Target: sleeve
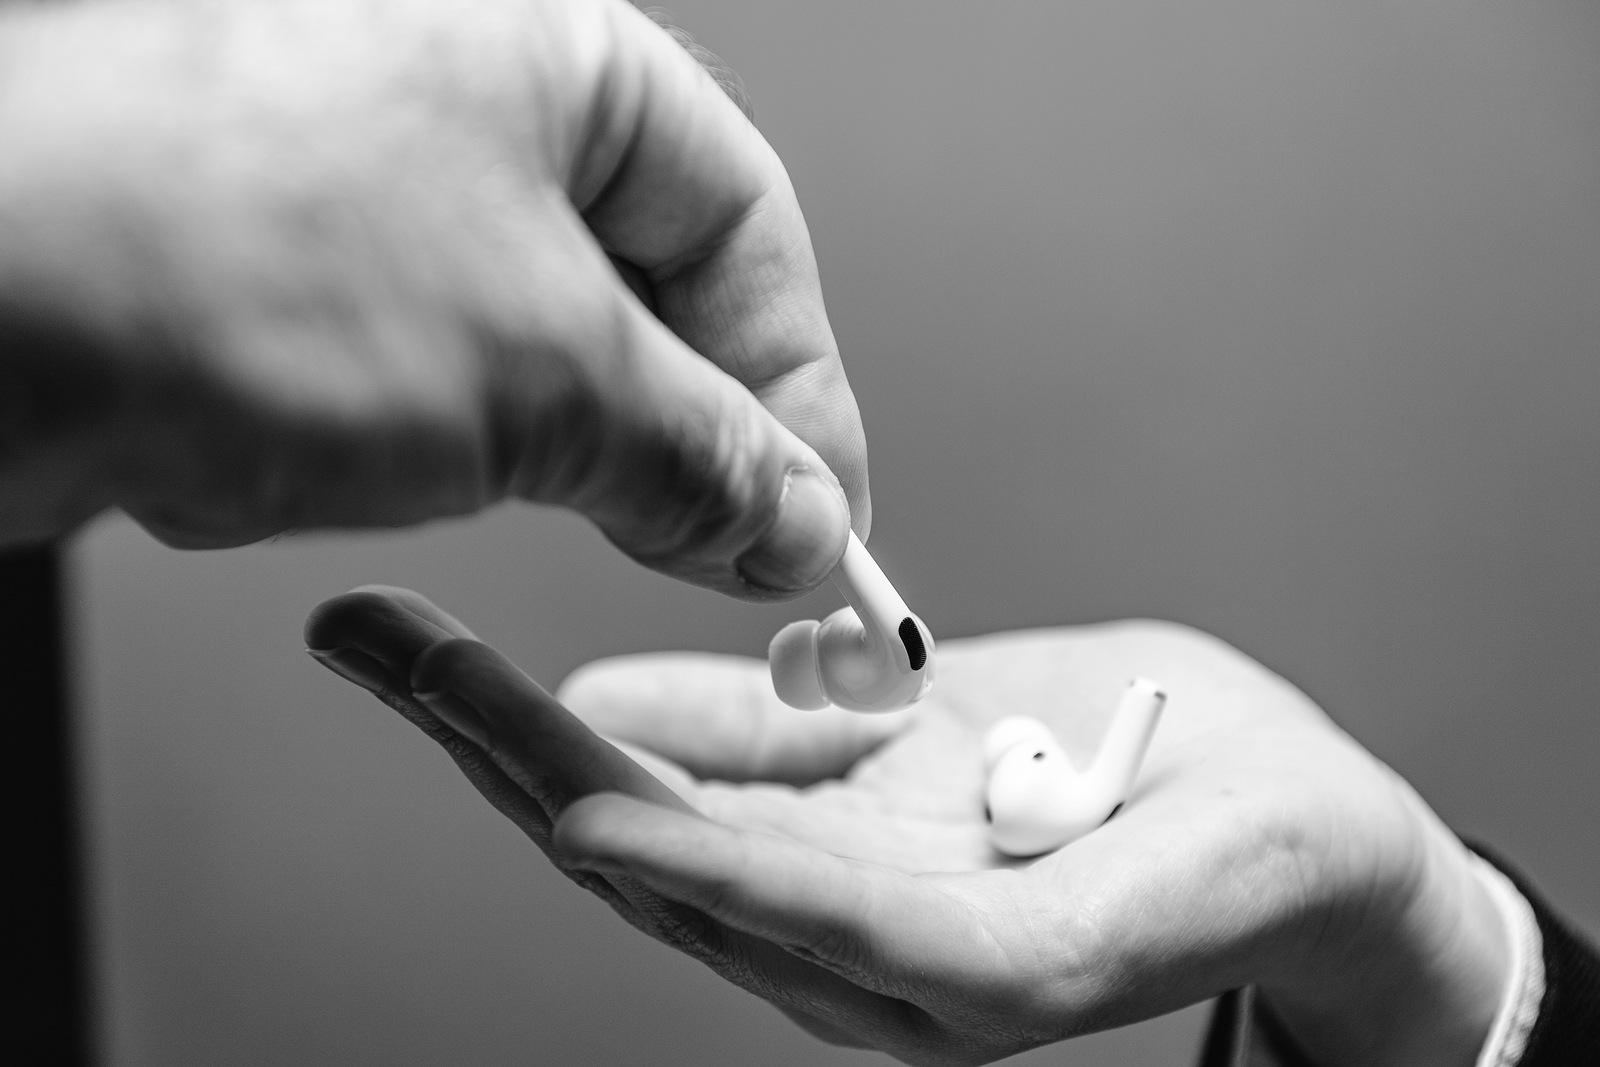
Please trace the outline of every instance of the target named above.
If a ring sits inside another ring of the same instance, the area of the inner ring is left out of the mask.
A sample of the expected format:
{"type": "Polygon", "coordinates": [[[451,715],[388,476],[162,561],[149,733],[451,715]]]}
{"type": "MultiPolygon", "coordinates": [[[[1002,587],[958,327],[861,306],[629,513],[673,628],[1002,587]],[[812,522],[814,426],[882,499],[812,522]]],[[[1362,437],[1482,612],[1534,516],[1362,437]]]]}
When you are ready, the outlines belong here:
{"type": "MultiPolygon", "coordinates": [[[[1477,872],[1505,917],[1514,948],[1514,977],[1479,1061],[1479,1067],[1591,1067],[1600,1063],[1600,951],[1562,921],[1524,877],[1487,849],[1473,843],[1472,849],[1484,861],[1477,872]]],[[[1248,988],[1229,992],[1219,999],[1203,1047],[1199,1067],[1298,1067],[1307,1062],[1269,1011],[1248,988]]]]}
{"type": "Polygon", "coordinates": [[[1531,908],[1541,937],[1544,972],[1544,991],[1517,1067],[1590,1067],[1600,1062],[1600,952],[1552,910],[1527,879],[1492,852],[1473,842],[1470,847],[1507,877],[1531,908]]]}
{"type": "Polygon", "coordinates": [[[1297,1049],[1281,1025],[1258,999],[1253,986],[1228,992],[1218,999],[1203,1046],[1199,1067],[1314,1067],[1311,1061],[1297,1049]]]}

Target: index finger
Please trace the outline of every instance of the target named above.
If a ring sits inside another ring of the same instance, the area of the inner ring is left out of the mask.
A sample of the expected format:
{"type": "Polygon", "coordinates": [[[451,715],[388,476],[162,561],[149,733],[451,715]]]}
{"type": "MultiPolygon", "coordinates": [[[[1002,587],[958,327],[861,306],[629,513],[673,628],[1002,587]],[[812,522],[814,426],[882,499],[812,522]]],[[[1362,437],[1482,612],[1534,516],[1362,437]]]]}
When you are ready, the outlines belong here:
{"type": "Polygon", "coordinates": [[[775,152],[711,76],[680,47],[660,48],[665,31],[627,5],[617,4],[611,22],[616,42],[618,97],[634,104],[611,108],[591,136],[570,185],[573,199],[591,230],[610,253],[643,271],[657,315],[684,342],[746,386],[769,411],[820,454],[846,490],[855,530],[864,538],[871,527],[866,448],[860,417],[825,309],[811,240],[789,177],[775,152]]]}

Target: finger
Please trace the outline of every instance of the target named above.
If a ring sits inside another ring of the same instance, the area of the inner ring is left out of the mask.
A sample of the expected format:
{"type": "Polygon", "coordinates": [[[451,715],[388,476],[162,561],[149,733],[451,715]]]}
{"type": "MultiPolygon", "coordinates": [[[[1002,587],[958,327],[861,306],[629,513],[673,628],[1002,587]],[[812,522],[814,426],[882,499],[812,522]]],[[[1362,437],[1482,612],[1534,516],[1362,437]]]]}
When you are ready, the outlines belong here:
{"type": "Polygon", "coordinates": [[[432,644],[445,629],[466,631],[461,623],[409,590],[369,587],[321,604],[307,624],[308,642],[340,642],[390,671],[421,648],[437,647],[438,651],[421,657],[414,669],[421,685],[435,686],[430,704],[449,687],[469,694],[489,714],[513,717],[509,744],[492,748],[503,761],[516,753],[515,776],[509,774],[480,746],[440,720],[413,696],[409,685],[386,684],[378,695],[437,739],[480,792],[539,846],[567,876],[605,901],[630,924],[706,963],[724,977],[772,1001],[825,1039],[856,1046],[875,1044],[860,1032],[886,1034],[905,1019],[904,1007],[877,997],[756,937],[726,928],[692,908],[660,897],[635,879],[573,869],[552,845],[550,811],[559,810],[565,798],[601,782],[612,788],[634,786],[660,801],[664,788],[565,712],[538,687],[486,646],[446,637],[442,644],[432,644]]]}
{"type": "MultiPolygon", "coordinates": [[[[644,930],[651,927],[650,904],[636,887],[619,887],[595,872],[575,871],[563,863],[550,843],[551,817],[537,799],[496,764],[480,744],[466,736],[417,698],[408,683],[419,654],[442,642],[473,638],[469,628],[422,596],[408,589],[373,585],[328,600],[314,610],[306,626],[307,644],[335,646],[314,650],[312,654],[336,672],[349,676],[352,661],[383,672],[383,680],[375,685],[373,677],[353,678],[437,741],[481,795],[523,831],[568,877],[603,900],[630,922],[644,930]]],[[[665,771],[671,767],[658,760],[665,771]]]]}
{"type": "Polygon", "coordinates": [[[516,304],[497,341],[504,351],[486,362],[487,442],[497,493],[570,507],[585,514],[615,543],[641,563],[677,577],[745,598],[768,599],[796,595],[824,580],[842,556],[849,536],[849,506],[837,480],[817,451],[777,420],[743,385],[689,348],[630,292],[565,199],[542,204],[526,285],[528,300],[516,304]]]}
{"type": "Polygon", "coordinates": [[[303,629],[308,652],[325,666],[354,683],[377,693],[386,690],[408,693],[412,661],[426,648],[445,639],[475,637],[466,626],[416,592],[396,587],[368,585],[325,601],[312,610],[303,629]]]}
{"type": "Polygon", "coordinates": [[[307,622],[306,637],[313,655],[335,672],[368,689],[438,743],[485,799],[524,832],[565,875],[609,904],[620,916],[642,929],[651,929],[652,922],[639,889],[629,893],[597,873],[573,870],[562,862],[550,842],[552,820],[542,805],[519,783],[501,769],[481,746],[416,698],[409,682],[415,660],[425,650],[441,642],[471,637],[471,631],[456,619],[413,591],[394,587],[367,586],[320,604],[307,622]]]}
{"type": "Polygon", "coordinates": [[[310,614],[304,631],[309,653],[334,673],[371,692],[442,746],[482,795],[548,852],[551,819],[533,798],[497,767],[481,747],[416,699],[409,682],[414,663],[425,650],[441,642],[471,638],[471,631],[456,619],[413,591],[393,587],[367,586],[323,602],[310,614]]]}
{"type": "Polygon", "coordinates": [[[708,818],[725,825],[775,834],[840,857],[860,860],[913,875],[932,869],[949,872],[990,870],[997,860],[984,823],[971,812],[969,817],[956,819],[909,810],[892,794],[876,795],[851,782],[822,783],[799,791],[791,787],[758,783],[732,785],[716,782],[699,783],[693,794],[693,806],[708,818]]]}
{"type": "Polygon", "coordinates": [[[699,778],[739,782],[756,780],[805,785],[845,775],[860,759],[910,726],[912,711],[864,715],[833,708],[812,712],[795,711],[776,699],[765,663],[748,658],[705,654],[673,653],[612,658],[588,664],[569,675],[557,693],[561,702],[597,731],[635,743],[680,765],[699,778]]]}
{"type": "Polygon", "coordinates": [[[840,859],[782,838],[724,827],[614,794],[602,794],[574,803],[554,826],[554,845],[576,866],[628,874],[667,897],[696,908],[732,928],[772,941],[872,992],[925,1005],[947,1000],[949,987],[982,988],[1007,972],[1006,962],[972,910],[930,883],[868,864],[840,859]]]}
{"type": "Polygon", "coordinates": [[[440,608],[425,596],[411,589],[380,584],[366,584],[353,589],[351,594],[383,598],[418,619],[437,628],[450,636],[477,640],[476,636],[471,629],[453,615],[440,608]]]}
{"type": "Polygon", "coordinates": [[[790,181],[775,153],[713,79],[646,18],[620,4],[614,6],[617,71],[619,105],[593,129],[570,189],[587,222],[608,250],[644,269],[652,285],[658,314],[677,336],[752,390],[773,413],[817,450],[845,487],[859,534],[871,528],[865,444],[858,412],[825,311],[811,242],[790,181]]]}
{"type": "Polygon", "coordinates": [[[675,793],[691,807],[701,811],[699,804],[700,784],[681,766],[648,749],[641,747],[621,738],[601,734],[605,740],[675,793]]]}
{"type": "Polygon", "coordinates": [[[689,32],[675,23],[671,14],[660,8],[645,8],[642,13],[653,23],[662,29],[692,57],[709,74],[719,87],[749,120],[754,121],[754,112],[742,79],[721,58],[698,42],[689,32]]]}
{"type": "Polygon", "coordinates": [[[415,667],[420,684],[438,687],[431,698],[448,687],[469,694],[487,714],[513,717],[507,745],[492,748],[501,760],[517,758],[509,775],[483,748],[437,720],[431,710],[411,698],[410,686],[385,688],[379,696],[433,734],[486,799],[522,829],[567,876],[602,899],[635,927],[701,960],[728,979],[779,1004],[797,1018],[813,1018],[812,1029],[853,1045],[869,1044],[850,1029],[868,1020],[881,1031],[901,1010],[769,944],[711,921],[691,908],[664,899],[632,879],[572,869],[551,845],[549,811],[559,810],[566,797],[600,783],[610,788],[636,787],[659,801],[662,787],[575,720],[515,668],[485,646],[448,637],[438,646],[431,644],[445,627],[465,631],[465,627],[422,597],[407,590],[370,587],[323,603],[306,627],[309,641],[345,641],[346,646],[388,666],[416,656],[416,647],[438,647],[415,667]]]}
{"type": "MultiPolygon", "coordinates": [[[[419,668],[430,685],[447,688],[460,682],[471,697],[496,714],[504,707],[541,712],[558,725],[574,726],[567,744],[522,761],[528,765],[539,759],[578,758],[590,763],[595,752],[609,756],[607,743],[583,728],[507,660],[478,643],[466,626],[416,592],[395,587],[367,586],[320,604],[306,624],[306,638],[313,655],[331,669],[372,690],[435,734],[434,726],[445,727],[450,741],[461,735],[459,710],[441,717],[432,707],[444,693],[423,691],[427,701],[419,701],[410,679],[419,668]],[[475,681],[469,681],[454,663],[472,658],[484,660],[489,668],[475,681]],[[425,651],[443,645],[426,669],[417,667],[425,651]],[[468,646],[452,651],[451,644],[468,646]]],[[[477,732],[470,722],[466,740],[472,741],[472,754],[482,755],[485,745],[471,735],[477,732]]],[[[605,788],[620,788],[629,778],[599,778],[605,788]]],[[[686,792],[684,772],[677,770],[674,785],[686,792]]],[[[645,752],[667,774],[676,769],[645,752]]],[[[512,732],[513,740],[527,737],[526,729],[512,732]]],[[[537,821],[541,831],[548,828],[548,818],[537,821]]]]}
{"type": "Polygon", "coordinates": [[[425,705],[484,749],[494,763],[554,817],[580,797],[599,791],[618,791],[690,814],[694,810],[673,791],[587,727],[496,650],[476,641],[450,640],[435,645],[418,657],[412,669],[412,690],[425,705]]]}

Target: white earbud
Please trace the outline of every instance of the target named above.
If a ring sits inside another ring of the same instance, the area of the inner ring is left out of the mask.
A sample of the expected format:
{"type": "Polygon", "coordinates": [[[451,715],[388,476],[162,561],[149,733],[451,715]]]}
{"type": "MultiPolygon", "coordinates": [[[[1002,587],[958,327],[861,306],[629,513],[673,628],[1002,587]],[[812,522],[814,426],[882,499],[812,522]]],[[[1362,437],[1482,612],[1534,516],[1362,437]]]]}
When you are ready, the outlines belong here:
{"type": "Polygon", "coordinates": [[[769,665],[776,694],[789,706],[805,710],[818,710],[831,704],[853,711],[891,711],[917,702],[930,690],[934,676],[934,642],[926,626],[909,610],[853,531],[845,553],[831,577],[850,605],[820,621],[804,620],[788,624],[774,636],[769,646],[769,665]]]}
{"type": "Polygon", "coordinates": [[[1052,851],[1092,831],[1105,822],[1126,799],[1137,776],[1166,699],[1154,682],[1136,677],[1124,693],[1092,765],[1084,772],[1076,770],[1048,727],[1039,720],[1017,715],[997,721],[984,736],[984,754],[989,773],[986,815],[990,823],[990,838],[996,849],[1012,857],[1033,856],[1052,851]]]}

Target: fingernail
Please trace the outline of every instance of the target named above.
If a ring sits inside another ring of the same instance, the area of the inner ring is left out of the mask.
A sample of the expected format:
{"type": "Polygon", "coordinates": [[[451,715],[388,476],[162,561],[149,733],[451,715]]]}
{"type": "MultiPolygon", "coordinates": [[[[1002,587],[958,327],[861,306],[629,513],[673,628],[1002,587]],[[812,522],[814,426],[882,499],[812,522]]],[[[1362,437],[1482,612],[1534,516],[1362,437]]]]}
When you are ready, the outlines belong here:
{"type": "Polygon", "coordinates": [[[321,649],[306,648],[307,653],[326,668],[348,681],[373,693],[380,693],[391,687],[391,678],[387,669],[376,659],[361,651],[347,648],[321,649]]]}
{"type": "Polygon", "coordinates": [[[827,577],[844,553],[848,541],[849,509],[842,490],[809,467],[796,467],[788,470],[777,518],[759,542],[738,559],[738,573],[750,585],[775,592],[796,592],[815,586],[827,577]]]}
{"type": "Polygon", "coordinates": [[[415,691],[413,696],[444,723],[486,751],[490,748],[491,732],[485,720],[470,704],[447,692],[433,692],[415,691]]]}

